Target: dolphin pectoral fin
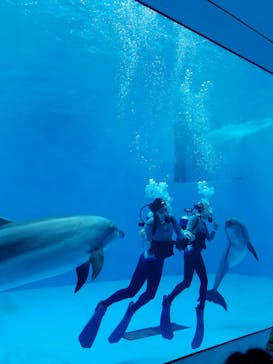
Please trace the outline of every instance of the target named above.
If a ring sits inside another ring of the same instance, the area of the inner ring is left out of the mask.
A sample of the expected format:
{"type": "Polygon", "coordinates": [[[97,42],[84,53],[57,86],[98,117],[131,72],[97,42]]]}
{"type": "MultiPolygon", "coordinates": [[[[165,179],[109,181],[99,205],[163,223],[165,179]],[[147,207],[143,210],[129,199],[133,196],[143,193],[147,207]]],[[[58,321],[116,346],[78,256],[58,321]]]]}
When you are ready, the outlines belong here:
{"type": "Polygon", "coordinates": [[[75,288],[74,293],[76,293],[85,283],[88,277],[90,266],[90,262],[88,261],[84,263],[76,268],[77,278],[77,284],[75,288]]]}
{"type": "Polygon", "coordinates": [[[104,257],[102,249],[98,249],[94,251],[93,251],[90,257],[90,264],[91,262],[93,272],[92,273],[92,278],[93,280],[97,277],[101,270],[103,265],[104,259],[104,257]]]}
{"type": "Polygon", "coordinates": [[[218,304],[224,308],[227,312],[227,304],[224,298],[217,290],[213,289],[207,291],[206,300],[210,302],[212,302],[218,304]]]}
{"type": "Polygon", "coordinates": [[[255,250],[255,249],[252,244],[248,241],[247,243],[247,247],[249,251],[253,254],[257,261],[258,260],[259,260],[258,256],[255,250]]]}

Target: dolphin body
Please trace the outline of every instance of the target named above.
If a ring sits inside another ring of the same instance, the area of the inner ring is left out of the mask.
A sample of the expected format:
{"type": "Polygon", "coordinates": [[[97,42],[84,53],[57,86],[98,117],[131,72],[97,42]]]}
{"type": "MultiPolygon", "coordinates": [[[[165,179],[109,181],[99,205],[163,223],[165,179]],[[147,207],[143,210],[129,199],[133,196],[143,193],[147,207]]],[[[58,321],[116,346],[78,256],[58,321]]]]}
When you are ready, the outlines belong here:
{"type": "Polygon", "coordinates": [[[103,249],[112,239],[124,237],[124,233],[114,226],[112,222],[104,217],[103,216],[78,216],[51,218],[26,222],[13,222],[4,218],[0,218],[0,290],[4,290],[14,288],[24,284],[33,282],[38,280],[55,276],[76,268],[77,278],[76,292],[81,288],[86,281],[88,276],[90,265],[92,266],[92,279],[95,279],[101,270],[103,263],[103,249]]]}
{"type": "Polygon", "coordinates": [[[228,124],[223,127],[211,130],[208,134],[209,140],[214,144],[221,144],[227,142],[231,142],[240,141],[244,138],[253,135],[255,135],[260,132],[273,126],[273,118],[266,118],[262,120],[250,120],[246,122],[237,124],[228,124]]]}
{"type": "Polygon", "coordinates": [[[207,291],[207,295],[206,299],[215,303],[220,304],[227,311],[227,305],[225,300],[222,295],[218,292],[218,288],[226,273],[233,267],[241,262],[245,257],[249,250],[258,261],[257,253],[254,248],[249,239],[248,231],[244,224],[235,218],[227,218],[225,225],[225,231],[227,236],[228,242],[226,250],[223,256],[218,269],[215,279],[214,285],[212,289],[207,291]]]}

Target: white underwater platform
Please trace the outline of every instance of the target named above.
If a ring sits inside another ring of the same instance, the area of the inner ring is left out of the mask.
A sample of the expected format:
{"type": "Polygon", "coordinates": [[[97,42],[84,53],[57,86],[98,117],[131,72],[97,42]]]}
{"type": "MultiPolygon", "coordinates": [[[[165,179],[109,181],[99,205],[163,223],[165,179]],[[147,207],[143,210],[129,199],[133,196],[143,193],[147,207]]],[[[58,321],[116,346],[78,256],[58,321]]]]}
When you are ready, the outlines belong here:
{"type": "MultiPolygon", "coordinates": [[[[110,344],[107,339],[122,317],[128,305],[129,300],[122,301],[113,305],[107,310],[95,342],[91,349],[83,349],[78,342],[78,335],[92,314],[98,301],[107,297],[116,290],[127,286],[129,281],[95,282],[86,285],[75,295],[73,286],[66,286],[21,290],[1,293],[0,302],[1,327],[0,334],[0,363],[11,364],[82,364],[90,363],[117,364],[127,364],[166,363],[254,332],[268,328],[272,326],[273,278],[236,275],[230,274],[225,277],[220,290],[228,303],[228,311],[215,304],[208,302],[205,311],[205,333],[202,345],[196,350],[191,350],[191,341],[194,335],[195,323],[195,307],[199,289],[198,277],[194,277],[192,286],[177,297],[172,306],[172,322],[189,327],[182,330],[176,331],[173,340],[169,341],[158,335],[131,341],[123,339],[118,344],[110,344]]],[[[128,331],[158,326],[160,317],[162,296],[170,291],[181,278],[180,276],[167,276],[162,279],[156,298],[137,312],[131,321],[128,331]]],[[[191,356],[180,362],[188,363],[195,357],[191,356]]],[[[259,348],[265,335],[256,342],[259,348]]],[[[213,282],[214,276],[209,276],[209,282],[213,282]]]]}

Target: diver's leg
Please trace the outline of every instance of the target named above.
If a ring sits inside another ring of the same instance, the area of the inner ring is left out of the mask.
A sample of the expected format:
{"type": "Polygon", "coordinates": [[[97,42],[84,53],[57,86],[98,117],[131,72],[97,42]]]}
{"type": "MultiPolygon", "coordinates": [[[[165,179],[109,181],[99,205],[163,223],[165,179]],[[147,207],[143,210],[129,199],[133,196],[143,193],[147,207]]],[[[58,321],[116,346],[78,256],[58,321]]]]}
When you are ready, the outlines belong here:
{"type": "Polygon", "coordinates": [[[144,283],[146,279],[145,270],[146,269],[141,256],[129,285],[127,288],[119,290],[105,300],[99,302],[95,309],[94,313],[83,329],[79,336],[79,340],[82,347],[89,348],[93,345],[95,339],[97,334],[103,317],[107,309],[110,305],[114,303],[133,296],[138,292],[144,283]]]}
{"type": "Polygon", "coordinates": [[[198,276],[200,280],[199,303],[196,308],[196,327],[194,336],[192,341],[191,346],[194,349],[198,348],[202,343],[204,336],[204,311],[207,292],[208,281],[206,269],[203,258],[202,257],[201,252],[196,255],[195,269],[198,276]]]}
{"type": "Polygon", "coordinates": [[[147,287],[145,291],[138,299],[134,304],[133,307],[135,311],[147,303],[155,297],[158,288],[162,275],[164,260],[162,259],[157,259],[153,261],[148,263],[147,264],[147,287]]]}
{"type": "Polygon", "coordinates": [[[199,302],[198,308],[200,309],[204,309],[205,305],[207,291],[208,281],[206,269],[201,253],[196,257],[195,269],[198,276],[200,280],[199,302]]]}
{"type": "Polygon", "coordinates": [[[184,251],[184,278],[182,282],[178,284],[170,294],[163,297],[162,308],[160,323],[161,333],[164,338],[169,339],[173,339],[173,331],[171,323],[170,310],[170,306],[175,297],[185,289],[190,286],[192,279],[194,271],[194,253],[184,251]]]}
{"type": "Polygon", "coordinates": [[[208,283],[206,270],[204,262],[201,253],[200,253],[196,256],[195,269],[200,281],[199,304],[197,305],[196,310],[196,328],[195,332],[194,337],[191,344],[192,348],[195,349],[199,347],[202,343],[204,335],[204,311],[207,289],[207,285],[208,283]]]}
{"type": "Polygon", "coordinates": [[[167,301],[171,304],[174,299],[185,289],[189,287],[190,287],[192,280],[194,272],[196,255],[194,251],[190,251],[190,252],[185,251],[184,254],[184,277],[183,281],[176,285],[176,286],[173,290],[167,297],[167,301]]]}
{"type": "Polygon", "coordinates": [[[146,262],[146,272],[147,286],[146,290],[139,298],[136,303],[130,302],[126,312],[124,316],[118,325],[109,337],[108,339],[110,343],[115,343],[119,341],[123,336],[129,324],[134,313],[141,307],[154,298],[156,292],[162,275],[163,265],[163,259],[157,259],[157,260],[146,262]]]}
{"type": "Polygon", "coordinates": [[[122,300],[125,299],[134,297],[139,290],[140,290],[144,283],[146,279],[147,262],[144,261],[142,255],[139,260],[136,268],[134,272],[129,285],[127,288],[121,289],[116,292],[112,295],[106,299],[101,301],[99,304],[102,304],[107,308],[114,303],[122,300]]]}

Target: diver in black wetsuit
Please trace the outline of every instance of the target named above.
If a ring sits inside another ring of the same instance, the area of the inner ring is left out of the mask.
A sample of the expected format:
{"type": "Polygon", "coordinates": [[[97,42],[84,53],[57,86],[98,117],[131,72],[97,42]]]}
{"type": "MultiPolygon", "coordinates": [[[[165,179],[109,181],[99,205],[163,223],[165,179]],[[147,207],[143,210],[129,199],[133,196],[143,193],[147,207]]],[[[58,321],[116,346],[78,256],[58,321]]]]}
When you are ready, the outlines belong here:
{"type": "Polygon", "coordinates": [[[214,237],[219,224],[213,222],[213,230],[209,233],[206,223],[206,221],[212,221],[212,216],[209,204],[204,202],[200,202],[194,206],[198,213],[189,217],[186,230],[192,233],[193,237],[184,250],[184,277],[183,281],[176,285],[176,286],[170,294],[163,297],[163,304],[160,323],[162,336],[168,339],[173,339],[173,333],[170,316],[170,306],[173,301],[180,293],[191,285],[194,272],[195,270],[200,280],[199,303],[196,310],[204,310],[208,282],[206,268],[201,253],[202,249],[206,249],[206,240],[211,241],[214,237]]]}
{"type": "Polygon", "coordinates": [[[173,245],[172,236],[174,231],[177,235],[177,239],[184,239],[188,232],[183,232],[174,217],[170,216],[165,201],[157,197],[149,206],[152,215],[144,224],[144,229],[142,229],[141,234],[144,244],[144,251],[141,255],[129,285],[127,288],[121,289],[116,292],[108,298],[100,302],[97,306],[93,315],[81,333],[79,337],[80,342],[83,347],[91,347],[95,339],[102,319],[108,307],[114,303],[125,299],[134,297],[140,290],[145,282],[147,282],[146,289],[135,302],[130,302],[124,317],[108,339],[110,343],[118,342],[122,337],[126,330],[134,313],[141,307],[154,298],[160,282],[165,258],[169,256],[173,255],[173,245]]]}

